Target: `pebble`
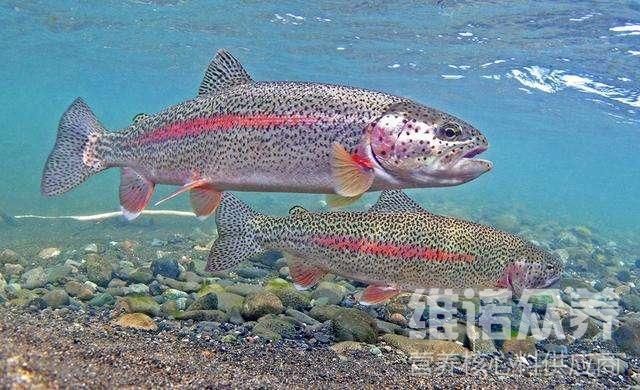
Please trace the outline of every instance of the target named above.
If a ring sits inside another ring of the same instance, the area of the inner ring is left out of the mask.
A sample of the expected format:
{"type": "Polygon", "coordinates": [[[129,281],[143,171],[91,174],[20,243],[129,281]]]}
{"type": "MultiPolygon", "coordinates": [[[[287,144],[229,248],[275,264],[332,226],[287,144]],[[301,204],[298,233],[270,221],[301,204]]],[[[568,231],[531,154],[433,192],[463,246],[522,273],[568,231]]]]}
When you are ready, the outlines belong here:
{"type": "Polygon", "coordinates": [[[17,283],[8,283],[6,287],[5,286],[5,291],[8,297],[11,298],[17,298],[20,293],[21,289],[21,285],[17,283]]]}
{"type": "Polygon", "coordinates": [[[159,315],[160,311],[160,305],[152,297],[148,296],[129,296],[124,298],[122,302],[126,303],[125,307],[127,312],[137,312],[144,313],[150,315],[155,316],[159,315]]]}
{"type": "Polygon", "coordinates": [[[113,270],[111,263],[106,259],[99,255],[95,254],[89,254],[86,258],[85,264],[87,272],[87,278],[91,281],[101,286],[105,286],[111,281],[113,270]]]}
{"type": "Polygon", "coordinates": [[[175,279],[179,277],[180,271],[178,263],[175,259],[163,257],[164,258],[155,259],[151,265],[151,269],[153,276],[161,275],[168,278],[175,279]]]}
{"type": "Polygon", "coordinates": [[[250,294],[245,297],[245,299],[242,310],[243,317],[249,319],[257,319],[267,314],[278,314],[284,312],[284,307],[280,299],[273,293],[266,291],[261,291],[259,292],[250,294]]]}
{"type": "Polygon", "coordinates": [[[640,355],[640,319],[634,318],[628,318],[623,321],[620,326],[613,332],[612,337],[615,342],[622,350],[635,355],[640,355]]]}
{"type": "Polygon", "coordinates": [[[394,334],[386,334],[381,337],[382,340],[410,356],[412,355],[427,354],[434,357],[440,356],[449,358],[452,355],[466,355],[471,354],[469,350],[465,348],[459,343],[453,341],[422,339],[416,339],[394,334]]]}
{"type": "Polygon", "coordinates": [[[254,334],[270,340],[275,341],[285,338],[293,339],[296,335],[295,324],[294,320],[289,318],[276,316],[276,315],[271,314],[260,317],[253,329],[254,334]]]}
{"type": "Polygon", "coordinates": [[[6,275],[11,276],[19,276],[24,271],[24,267],[20,264],[15,263],[5,263],[4,266],[4,271],[6,275]]]}
{"type": "Polygon", "coordinates": [[[46,286],[47,280],[47,275],[43,268],[44,267],[39,267],[26,271],[22,276],[23,281],[22,286],[27,289],[33,289],[46,286]]]}
{"type": "Polygon", "coordinates": [[[59,308],[65,306],[69,304],[69,296],[64,289],[55,289],[45,293],[42,299],[47,303],[48,307],[55,308],[53,309],[59,308]]]}
{"type": "Polygon", "coordinates": [[[61,250],[58,248],[54,247],[51,247],[43,249],[37,254],[40,259],[47,260],[52,259],[57,257],[61,254],[61,250]]]}
{"type": "Polygon", "coordinates": [[[149,294],[149,288],[146,284],[138,283],[134,283],[136,284],[131,284],[129,287],[129,293],[134,294],[144,295],[149,294]]]}
{"type": "Polygon", "coordinates": [[[65,284],[65,290],[70,296],[75,297],[81,300],[88,300],[93,297],[93,293],[92,289],[85,285],[75,280],[71,280],[65,284]]]}
{"type": "Polygon", "coordinates": [[[171,288],[167,288],[162,294],[162,295],[165,299],[172,300],[176,300],[180,298],[186,298],[189,296],[186,292],[178,290],[171,288]]]}
{"type": "Polygon", "coordinates": [[[189,306],[188,310],[210,310],[218,308],[218,296],[214,293],[209,293],[199,297],[189,306]]]}
{"type": "Polygon", "coordinates": [[[88,301],[88,305],[96,307],[109,306],[113,305],[115,303],[115,299],[113,296],[106,292],[102,293],[97,294],[92,298],[88,301]]]}
{"type": "Polygon", "coordinates": [[[172,278],[161,276],[163,275],[157,275],[158,282],[170,287],[174,289],[186,292],[194,292],[199,291],[201,287],[199,283],[193,282],[188,282],[180,281],[172,278]]]}
{"type": "Polygon", "coordinates": [[[343,286],[332,282],[324,281],[319,283],[312,293],[312,298],[316,300],[316,301],[322,298],[326,299],[326,304],[335,305],[341,302],[344,298],[348,292],[347,288],[343,286]]]}
{"type": "Polygon", "coordinates": [[[297,310],[291,308],[287,308],[285,312],[286,315],[293,318],[301,324],[310,325],[317,325],[321,324],[321,322],[316,320],[313,318],[297,310]]]}
{"type": "Polygon", "coordinates": [[[115,324],[122,327],[148,331],[154,331],[158,329],[158,327],[154,320],[145,314],[141,313],[128,313],[120,316],[115,322],[115,324]]]}
{"type": "Polygon", "coordinates": [[[0,252],[0,263],[5,263],[9,262],[11,263],[15,263],[19,262],[19,255],[14,251],[10,249],[6,248],[1,251],[0,252]]]}
{"type": "Polygon", "coordinates": [[[360,341],[370,343],[374,343],[377,338],[377,331],[375,319],[369,315],[359,310],[350,308],[346,308],[334,305],[327,305],[323,306],[316,306],[311,309],[310,316],[322,322],[332,320],[335,335],[337,340],[344,341],[360,341]]]}
{"type": "Polygon", "coordinates": [[[83,248],[83,250],[86,254],[93,253],[99,253],[98,246],[96,243],[90,243],[83,248]]]}

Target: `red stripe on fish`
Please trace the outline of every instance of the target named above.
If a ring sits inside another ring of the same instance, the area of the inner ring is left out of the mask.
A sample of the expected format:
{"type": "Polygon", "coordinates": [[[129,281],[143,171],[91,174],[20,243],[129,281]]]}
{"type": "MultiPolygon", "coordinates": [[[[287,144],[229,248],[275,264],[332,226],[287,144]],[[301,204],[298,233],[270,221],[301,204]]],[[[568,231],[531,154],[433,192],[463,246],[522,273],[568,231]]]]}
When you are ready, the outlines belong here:
{"type": "Polygon", "coordinates": [[[318,118],[295,115],[289,116],[267,115],[220,115],[222,116],[197,118],[182,122],[173,123],[156,129],[133,139],[132,142],[143,144],[150,143],[160,142],[172,139],[199,135],[207,132],[223,130],[229,130],[235,128],[265,128],[273,126],[313,124],[317,122],[318,118]]]}
{"type": "Polygon", "coordinates": [[[345,250],[374,255],[381,255],[389,257],[400,257],[406,259],[410,259],[417,258],[432,261],[458,261],[471,262],[476,258],[472,255],[461,253],[454,253],[426,247],[420,247],[408,245],[401,245],[385,242],[373,241],[349,237],[331,236],[314,236],[311,241],[323,247],[338,250],[345,250]]]}

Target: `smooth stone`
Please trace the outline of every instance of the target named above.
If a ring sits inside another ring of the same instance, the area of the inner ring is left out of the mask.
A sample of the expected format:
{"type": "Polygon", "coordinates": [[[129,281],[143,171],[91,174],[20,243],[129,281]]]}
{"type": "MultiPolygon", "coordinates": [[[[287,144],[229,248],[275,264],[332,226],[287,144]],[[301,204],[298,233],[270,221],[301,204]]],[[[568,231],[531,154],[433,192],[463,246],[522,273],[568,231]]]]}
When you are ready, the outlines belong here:
{"type": "Polygon", "coordinates": [[[220,310],[190,310],[181,312],[176,315],[175,318],[181,320],[187,320],[189,319],[199,321],[213,321],[223,323],[228,322],[229,318],[227,314],[220,310]]]}
{"type": "Polygon", "coordinates": [[[122,327],[148,331],[154,331],[158,329],[157,325],[154,320],[147,315],[142,313],[128,313],[120,316],[115,322],[115,324],[122,327]]]}
{"type": "Polygon", "coordinates": [[[280,299],[273,293],[266,291],[261,291],[259,292],[250,294],[245,297],[242,312],[243,317],[249,319],[257,319],[267,314],[280,314],[285,310],[280,299]]]}
{"type": "Polygon", "coordinates": [[[568,353],[568,349],[566,345],[557,344],[548,342],[543,345],[544,350],[549,353],[563,355],[567,355],[568,353]]]}
{"type": "Polygon", "coordinates": [[[190,271],[185,271],[180,274],[179,279],[179,280],[187,282],[191,282],[201,284],[203,283],[205,279],[194,272],[190,271]]]}
{"type": "Polygon", "coordinates": [[[623,360],[609,354],[592,353],[587,355],[589,360],[594,367],[595,372],[601,373],[604,371],[620,375],[622,375],[626,373],[628,369],[628,363],[623,360]]]}
{"type": "Polygon", "coordinates": [[[331,305],[335,305],[340,303],[344,298],[348,292],[347,288],[343,286],[332,282],[324,281],[319,283],[312,293],[312,298],[316,300],[323,298],[327,298],[327,304],[331,305]]]}
{"type": "Polygon", "coordinates": [[[279,297],[285,307],[289,307],[300,311],[309,309],[311,301],[310,296],[306,293],[298,291],[288,282],[282,279],[276,278],[267,282],[265,286],[265,290],[273,293],[279,297]]]}
{"type": "Polygon", "coordinates": [[[222,336],[220,340],[225,343],[233,343],[237,341],[237,337],[235,335],[231,334],[226,334],[222,336]]]}
{"type": "Polygon", "coordinates": [[[117,278],[115,278],[111,280],[107,285],[108,288],[114,288],[125,287],[127,286],[127,282],[117,278]]]}
{"type": "Polygon", "coordinates": [[[207,284],[203,285],[199,291],[198,290],[197,295],[201,296],[205,295],[209,293],[221,293],[225,292],[225,288],[218,284],[212,283],[214,284],[207,284]]]}
{"type": "Polygon", "coordinates": [[[7,276],[11,277],[12,276],[19,276],[24,271],[24,267],[20,264],[15,263],[5,263],[4,266],[4,272],[7,276]]]}
{"type": "Polygon", "coordinates": [[[65,284],[65,290],[70,296],[75,297],[83,301],[88,300],[92,298],[94,293],[90,288],[83,284],[75,280],[71,280],[65,284]]]}
{"type": "Polygon", "coordinates": [[[240,295],[227,292],[218,292],[214,294],[217,296],[217,308],[226,312],[230,314],[233,313],[241,313],[242,311],[244,301],[244,297],[240,296],[240,295]]]}
{"type": "Polygon", "coordinates": [[[99,252],[98,245],[95,243],[90,243],[83,248],[83,250],[86,254],[93,253],[97,253],[99,252]]]}
{"type": "Polygon", "coordinates": [[[1,251],[0,252],[0,263],[4,264],[9,263],[19,263],[20,258],[18,254],[14,251],[10,249],[6,248],[1,251]]]}
{"type": "Polygon", "coordinates": [[[72,270],[70,266],[64,265],[54,266],[48,269],[47,270],[47,279],[49,283],[56,284],[64,281],[71,272],[72,270]]]}
{"type": "Polygon", "coordinates": [[[43,249],[37,254],[40,259],[47,260],[52,259],[57,257],[61,254],[61,250],[58,248],[54,247],[51,247],[43,249]]]}
{"type": "Polygon", "coordinates": [[[629,271],[625,270],[620,270],[616,275],[617,279],[624,283],[626,283],[630,281],[631,279],[631,275],[629,271]]]}
{"type": "Polygon", "coordinates": [[[376,326],[379,331],[383,333],[398,333],[402,328],[402,327],[396,324],[376,319],[376,326]]]}
{"type": "Polygon", "coordinates": [[[257,267],[251,266],[244,266],[236,268],[235,272],[238,276],[249,279],[258,279],[263,278],[269,275],[269,271],[257,267]]]}
{"type": "Polygon", "coordinates": [[[493,353],[497,351],[494,341],[480,328],[474,325],[467,325],[466,330],[467,339],[471,350],[476,353],[487,354],[493,353]]]}
{"type": "Polygon", "coordinates": [[[622,350],[635,355],[640,355],[640,319],[636,318],[628,318],[613,332],[612,337],[615,342],[622,350]]]}
{"type": "Polygon", "coordinates": [[[22,282],[22,287],[28,289],[33,289],[43,287],[47,284],[47,275],[42,267],[38,267],[27,271],[22,275],[23,284],[22,282]]]}
{"type": "Polygon", "coordinates": [[[528,337],[524,339],[519,339],[513,338],[504,340],[502,347],[502,350],[505,354],[510,353],[517,356],[521,356],[536,355],[536,350],[535,339],[528,337]]]}
{"type": "Polygon", "coordinates": [[[158,316],[160,313],[160,306],[152,297],[146,296],[128,296],[122,299],[126,305],[125,306],[127,312],[132,313],[136,312],[143,313],[154,316],[158,316]]]}
{"type": "Polygon", "coordinates": [[[124,286],[120,286],[116,287],[108,287],[106,290],[110,295],[115,296],[124,296],[128,294],[130,292],[128,287],[124,286]]]}
{"type": "Polygon", "coordinates": [[[102,286],[106,286],[110,281],[112,277],[113,269],[112,264],[106,259],[96,254],[89,254],[86,259],[85,265],[87,272],[87,278],[98,285],[102,286]]]}
{"type": "Polygon", "coordinates": [[[137,269],[129,275],[129,280],[135,283],[139,283],[146,284],[150,283],[154,278],[154,277],[151,271],[147,269],[137,269]]]}
{"type": "Polygon", "coordinates": [[[159,282],[171,288],[189,293],[190,292],[195,292],[201,289],[200,284],[193,282],[185,282],[170,278],[159,275],[156,278],[159,282]]]}
{"type": "Polygon", "coordinates": [[[634,293],[630,293],[626,295],[625,295],[621,298],[620,303],[622,307],[629,311],[636,312],[640,312],[640,295],[634,293]]]}
{"type": "Polygon", "coordinates": [[[96,307],[109,306],[113,305],[115,303],[115,299],[113,296],[106,292],[102,293],[98,293],[92,298],[88,301],[88,305],[96,307]]]}
{"type": "Polygon", "coordinates": [[[218,299],[216,293],[210,293],[203,296],[198,297],[188,308],[189,311],[196,310],[212,310],[218,308],[218,299]]]}
{"type": "Polygon", "coordinates": [[[156,259],[152,262],[151,267],[152,274],[155,276],[160,275],[169,278],[174,279],[178,278],[180,274],[180,271],[177,260],[170,258],[159,258],[161,259],[156,259]]]}
{"type": "Polygon", "coordinates": [[[176,300],[180,298],[186,298],[189,296],[186,292],[178,290],[171,288],[169,288],[163,292],[162,295],[165,299],[170,300],[176,300]]]}
{"type": "Polygon", "coordinates": [[[43,300],[47,303],[48,307],[54,308],[59,308],[65,306],[69,304],[69,296],[65,290],[61,289],[54,289],[44,294],[43,300]]]}
{"type": "Polygon", "coordinates": [[[389,321],[395,324],[402,326],[406,326],[408,322],[406,318],[403,314],[396,312],[397,313],[392,313],[389,317],[389,321]]]}
{"type": "Polygon", "coordinates": [[[145,295],[149,294],[149,288],[146,284],[138,283],[134,283],[136,284],[131,284],[129,287],[129,294],[145,295]]]}
{"type": "Polygon", "coordinates": [[[343,356],[348,355],[354,352],[360,351],[364,351],[369,350],[369,346],[365,343],[353,341],[341,341],[330,346],[329,348],[339,355],[343,356]]]}
{"type": "Polygon", "coordinates": [[[5,291],[8,297],[11,298],[17,298],[20,293],[22,289],[20,284],[16,283],[8,283],[6,287],[5,286],[5,291]]]}
{"type": "Polygon", "coordinates": [[[176,300],[170,300],[163,302],[160,306],[162,312],[167,315],[175,318],[178,314],[179,316],[180,309],[176,300]]]}
{"type": "Polygon", "coordinates": [[[297,321],[301,324],[310,325],[312,326],[321,324],[322,323],[309,316],[297,310],[291,308],[287,308],[285,312],[287,316],[291,317],[297,321]]]}
{"type": "Polygon", "coordinates": [[[273,341],[277,341],[283,338],[293,339],[296,336],[295,323],[292,318],[280,317],[272,314],[268,314],[259,318],[256,325],[253,328],[252,333],[256,335],[273,341]]]}
{"type": "Polygon", "coordinates": [[[375,319],[369,315],[359,310],[332,305],[318,306],[312,308],[310,312],[310,316],[321,322],[331,320],[333,324],[333,329],[337,340],[342,341],[360,341],[370,343],[375,343],[377,336],[377,331],[375,319]]]}
{"type": "Polygon", "coordinates": [[[261,292],[263,291],[262,287],[258,285],[243,283],[237,283],[224,288],[226,291],[240,295],[245,297],[248,295],[261,292]]]}
{"type": "Polygon", "coordinates": [[[448,357],[452,355],[469,355],[470,351],[457,342],[441,340],[419,339],[415,339],[399,335],[391,334],[386,334],[380,337],[383,341],[409,355],[421,355],[428,354],[431,356],[436,357],[439,355],[443,357],[448,357]]]}

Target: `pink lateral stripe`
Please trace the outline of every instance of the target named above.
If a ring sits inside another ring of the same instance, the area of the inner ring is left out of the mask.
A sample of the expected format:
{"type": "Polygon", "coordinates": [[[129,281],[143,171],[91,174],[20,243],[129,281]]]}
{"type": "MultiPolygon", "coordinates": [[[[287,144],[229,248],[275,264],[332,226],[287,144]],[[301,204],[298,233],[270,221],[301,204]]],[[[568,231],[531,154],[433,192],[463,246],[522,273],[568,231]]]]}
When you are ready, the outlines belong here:
{"type": "Polygon", "coordinates": [[[314,236],[311,241],[323,247],[338,250],[345,250],[362,253],[376,255],[381,255],[389,257],[398,257],[406,259],[410,259],[417,258],[432,261],[458,261],[471,262],[476,258],[472,255],[460,253],[455,253],[424,247],[418,247],[407,245],[399,245],[391,243],[379,242],[372,241],[350,237],[330,236],[314,236]]]}
{"type": "Polygon", "coordinates": [[[182,122],[178,122],[155,129],[132,140],[134,142],[142,144],[160,142],[172,139],[199,135],[207,132],[223,130],[229,130],[235,128],[263,128],[272,126],[291,125],[312,124],[317,122],[318,118],[300,116],[300,115],[283,116],[273,115],[221,115],[221,116],[197,118],[182,122]]]}

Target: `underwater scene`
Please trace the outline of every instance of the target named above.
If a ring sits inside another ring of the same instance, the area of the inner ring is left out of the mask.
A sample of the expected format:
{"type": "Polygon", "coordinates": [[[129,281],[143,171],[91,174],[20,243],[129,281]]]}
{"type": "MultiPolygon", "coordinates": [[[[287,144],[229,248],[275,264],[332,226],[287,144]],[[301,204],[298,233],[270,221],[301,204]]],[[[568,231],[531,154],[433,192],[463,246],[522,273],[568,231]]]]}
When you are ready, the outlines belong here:
{"type": "Polygon", "coordinates": [[[634,388],[640,385],[640,3],[636,1],[272,1],[121,0],[101,1],[0,1],[1,90],[0,215],[0,387],[12,389],[55,388],[634,388]]]}

